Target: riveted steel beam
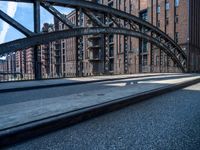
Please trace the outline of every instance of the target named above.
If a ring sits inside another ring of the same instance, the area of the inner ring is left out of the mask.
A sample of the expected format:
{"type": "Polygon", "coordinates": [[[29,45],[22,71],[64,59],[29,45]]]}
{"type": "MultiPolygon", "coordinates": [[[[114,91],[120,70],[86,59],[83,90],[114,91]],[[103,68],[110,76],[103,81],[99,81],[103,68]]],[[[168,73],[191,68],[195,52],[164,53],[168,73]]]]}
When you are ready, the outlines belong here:
{"type": "Polygon", "coordinates": [[[101,27],[106,27],[106,25],[99,20],[95,14],[87,9],[83,9],[83,11],[91,20],[92,21],[96,24],[101,27]]]}
{"type": "Polygon", "coordinates": [[[109,53],[110,49],[109,51],[109,34],[104,34],[104,70],[106,74],[108,74],[110,69],[109,64],[110,64],[109,53]]]}
{"type": "MultiPolygon", "coordinates": [[[[77,37],[76,38],[76,76],[83,76],[83,36],[79,36],[77,37]]],[[[76,11],[76,26],[78,26],[82,27],[84,25],[83,22],[84,22],[83,19],[83,9],[81,8],[77,8],[76,11]]]]}
{"type": "Polygon", "coordinates": [[[59,20],[63,23],[70,28],[75,28],[76,26],[62,14],[56,9],[48,3],[44,2],[42,2],[41,5],[43,7],[52,14],[59,20]]]}
{"type": "MultiPolygon", "coordinates": [[[[31,46],[35,47],[34,48],[34,70],[35,78],[36,80],[41,78],[41,68],[40,59],[38,54],[39,54],[40,49],[38,44],[35,44],[31,46]]],[[[33,6],[34,22],[34,32],[37,34],[41,33],[40,32],[40,3],[39,1],[35,1],[33,6]]]]}
{"type": "Polygon", "coordinates": [[[136,24],[130,21],[129,20],[129,24],[131,28],[132,29],[136,31],[140,31],[140,30],[136,25],[136,24]]]}
{"type": "Polygon", "coordinates": [[[117,27],[120,27],[120,23],[119,23],[118,19],[113,16],[109,14],[109,16],[110,18],[117,27]]]}
{"type": "Polygon", "coordinates": [[[5,13],[4,12],[0,10],[0,18],[6,22],[10,25],[14,27],[16,29],[22,33],[26,36],[30,36],[34,35],[34,33],[22,25],[18,22],[13,19],[5,13]]]}

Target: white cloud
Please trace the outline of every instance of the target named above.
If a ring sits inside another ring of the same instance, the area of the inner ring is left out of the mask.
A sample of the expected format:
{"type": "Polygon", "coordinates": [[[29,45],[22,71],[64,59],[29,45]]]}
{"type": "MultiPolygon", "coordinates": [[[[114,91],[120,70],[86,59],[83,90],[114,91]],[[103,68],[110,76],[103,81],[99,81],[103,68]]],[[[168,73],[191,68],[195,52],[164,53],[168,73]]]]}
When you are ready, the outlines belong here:
{"type": "Polygon", "coordinates": [[[20,9],[33,9],[33,4],[29,3],[20,3],[22,2],[18,3],[17,8],[20,9]]]}
{"type": "MultiPolygon", "coordinates": [[[[13,2],[8,2],[7,6],[8,4],[6,12],[9,16],[13,18],[14,17],[17,10],[17,3],[13,2]]],[[[0,44],[4,42],[5,40],[6,35],[10,27],[10,25],[5,22],[3,22],[2,30],[0,32],[0,44]]]]}
{"type": "Polygon", "coordinates": [[[4,57],[0,57],[0,60],[5,60],[6,58],[6,56],[2,56],[4,57]]]}

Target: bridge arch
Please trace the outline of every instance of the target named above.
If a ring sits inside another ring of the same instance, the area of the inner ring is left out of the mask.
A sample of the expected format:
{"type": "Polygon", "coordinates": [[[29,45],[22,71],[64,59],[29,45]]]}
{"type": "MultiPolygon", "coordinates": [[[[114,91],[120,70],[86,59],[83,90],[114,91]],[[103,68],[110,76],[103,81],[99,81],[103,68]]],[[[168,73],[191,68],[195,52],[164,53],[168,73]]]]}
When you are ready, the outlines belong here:
{"type": "MultiPolygon", "coordinates": [[[[172,59],[183,72],[187,72],[187,57],[185,53],[178,44],[173,41],[169,36],[162,31],[156,27],[145,21],[137,17],[122,11],[103,5],[83,0],[46,0],[42,1],[37,0],[33,1],[29,0],[10,0],[8,1],[22,2],[33,3],[37,2],[45,8],[60,20],[70,27],[70,29],[63,31],[57,31],[50,33],[39,33],[29,34],[27,38],[21,39],[6,43],[0,45],[0,54],[3,55],[4,53],[13,52],[17,50],[40,44],[58,39],[62,39],[76,36],[94,34],[102,33],[103,34],[119,34],[132,36],[134,37],[146,39],[146,40],[162,49],[168,56],[172,58],[172,59]],[[97,27],[85,28],[79,27],[81,26],[71,24],[68,20],[63,18],[61,14],[51,6],[56,6],[69,7],[79,9],[81,8],[86,15],[89,15],[91,20],[99,26],[97,27]],[[95,17],[96,12],[102,14],[110,19],[115,23],[117,27],[112,29],[109,25],[104,22],[102,22],[95,17]],[[130,26],[130,28],[121,25],[118,23],[122,20],[128,22],[130,26]]],[[[14,26],[19,27],[19,25],[14,24],[13,25],[11,21],[10,24],[14,26]]],[[[20,28],[23,32],[27,29],[20,28]]]]}
{"type": "Polygon", "coordinates": [[[44,44],[48,42],[51,42],[56,40],[68,38],[81,36],[83,35],[102,34],[117,34],[135,37],[144,39],[162,49],[166,54],[170,56],[173,61],[178,62],[178,66],[180,67],[182,71],[184,71],[184,67],[183,69],[182,64],[180,64],[177,57],[162,43],[157,39],[150,36],[141,32],[135,31],[128,29],[119,28],[101,27],[92,27],[90,28],[83,28],[71,29],[53,32],[43,34],[39,34],[34,36],[25,38],[2,44],[0,46],[1,52],[0,50],[0,55],[5,53],[6,52],[13,52],[22,49],[22,50],[33,46],[36,45],[44,44]]]}

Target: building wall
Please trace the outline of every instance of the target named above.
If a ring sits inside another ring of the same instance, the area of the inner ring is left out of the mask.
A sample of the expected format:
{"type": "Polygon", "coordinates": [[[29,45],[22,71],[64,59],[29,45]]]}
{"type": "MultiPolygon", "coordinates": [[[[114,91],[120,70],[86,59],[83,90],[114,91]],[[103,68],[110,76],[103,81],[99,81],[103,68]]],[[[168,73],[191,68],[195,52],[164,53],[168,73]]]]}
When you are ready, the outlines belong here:
{"type": "MultiPolygon", "coordinates": [[[[189,51],[187,44],[188,43],[189,23],[188,0],[179,0],[179,3],[177,7],[176,4],[177,0],[151,0],[149,1],[148,2],[148,14],[149,22],[158,27],[163,31],[165,32],[181,46],[186,53],[189,53],[190,49],[189,51]],[[158,9],[160,9],[159,13],[158,9]]],[[[149,55],[152,57],[149,57],[149,65],[153,64],[153,72],[178,72],[180,71],[172,61],[172,60],[165,55],[160,49],[156,48],[151,48],[153,49],[149,49],[149,55]]]]}
{"type": "Polygon", "coordinates": [[[28,49],[21,51],[17,51],[15,54],[15,63],[16,67],[15,71],[16,73],[20,73],[23,77],[24,78],[26,79],[33,78],[34,74],[34,65],[33,50],[32,48],[28,48],[28,49]]]}
{"type": "MultiPolygon", "coordinates": [[[[39,63],[41,68],[41,72],[42,78],[56,78],[64,76],[62,74],[61,68],[62,70],[61,53],[61,40],[55,40],[57,41],[50,42],[46,44],[41,45],[40,48],[40,55],[39,59],[40,61],[39,63]]],[[[60,30],[59,22],[58,19],[54,18],[54,24],[51,24],[45,23],[42,28],[42,32],[52,32],[60,30]]]]}
{"type": "MultiPolygon", "coordinates": [[[[50,50],[51,41],[50,43],[44,44],[40,46],[41,56],[41,70],[42,74],[41,74],[43,78],[46,78],[51,76],[50,69],[52,65],[51,60],[50,62],[51,57],[50,59],[51,53],[50,55],[51,51],[51,48],[50,50]]],[[[45,33],[54,31],[54,25],[52,24],[44,23],[42,28],[42,32],[44,32],[45,33]]]]}
{"type": "Polygon", "coordinates": [[[189,71],[194,72],[200,72],[200,27],[199,23],[200,19],[200,11],[199,9],[200,5],[200,1],[196,0],[189,0],[186,2],[189,10],[189,32],[188,44],[189,50],[189,67],[188,65],[189,71]]]}
{"type": "Polygon", "coordinates": [[[5,81],[6,79],[5,75],[3,73],[7,71],[7,64],[6,60],[4,60],[0,59],[0,81],[5,81]]]}
{"type": "MultiPolygon", "coordinates": [[[[61,68],[62,76],[65,77],[71,77],[76,76],[76,72],[77,58],[76,59],[77,49],[76,38],[74,37],[75,38],[62,39],[61,42],[61,68]]],[[[72,22],[74,24],[76,24],[76,12],[74,11],[67,15],[66,14],[66,18],[72,22]]],[[[65,30],[69,28],[61,22],[58,22],[59,26],[59,30],[65,30]]]]}
{"type": "Polygon", "coordinates": [[[0,72],[2,73],[6,71],[4,70],[7,70],[6,64],[6,60],[1,60],[0,58],[0,72]]]}

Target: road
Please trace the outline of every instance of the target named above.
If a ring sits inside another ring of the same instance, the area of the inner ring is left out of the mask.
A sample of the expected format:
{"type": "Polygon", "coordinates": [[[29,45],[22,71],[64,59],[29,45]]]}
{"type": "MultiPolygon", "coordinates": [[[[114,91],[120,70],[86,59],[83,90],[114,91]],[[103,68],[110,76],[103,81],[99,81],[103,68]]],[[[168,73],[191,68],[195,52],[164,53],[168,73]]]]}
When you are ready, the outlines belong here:
{"type": "Polygon", "coordinates": [[[115,149],[126,150],[139,149],[172,150],[198,150],[200,147],[200,83],[187,88],[167,94],[135,104],[126,108],[101,116],[93,119],[49,134],[14,146],[9,148],[11,150],[37,150],[41,149],[45,150],[47,149],[60,150],[111,150],[115,149]]]}
{"type": "MultiPolygon", "coordinates": [[[[135,83],[139,82],[140,81],[159,80],[176,79],[184,77],[181,75],[174,75],[176,76],[170,75],[160,75],[162,76],[148,77],[136,78],[130,79],[126,79],[114,81],[99,82],[95,83],[85,84],[69,86],[54,87],[41,89],[29,90],[25,91],[21,91],[6,93],[0,93],[0,106],[16,103],[29,101],[47,98],[50,98],[64,96],[78,93],[97,90],[113,88],[110,86],[108,86],[108,84],[112,85],[113,84],[122,83],[122,82],[126,84],[135,83]]],[[[183,75],[189,77],[192,75],[183,75]]],[[[134,85],[137,86],[137,84],[134,85]]]]}

